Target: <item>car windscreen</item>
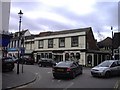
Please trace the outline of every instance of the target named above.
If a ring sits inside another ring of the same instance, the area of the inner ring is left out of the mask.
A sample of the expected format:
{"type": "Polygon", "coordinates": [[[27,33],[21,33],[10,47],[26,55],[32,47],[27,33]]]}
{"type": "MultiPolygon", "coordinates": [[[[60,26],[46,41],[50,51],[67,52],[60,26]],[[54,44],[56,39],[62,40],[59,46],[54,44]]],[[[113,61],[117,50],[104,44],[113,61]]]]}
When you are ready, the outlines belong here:
{"type": "Polygon", "coordinates": [[[55,66],[62,67],[70,67],[71,65],[71,63],[64,62],[60,62],[55,66]]]}
{"type": "Polygon", "coordinates": [[[101,63],[97,66],[102,67],[108,67],[113,63],[110,61],[105,61],[101,63]]]}

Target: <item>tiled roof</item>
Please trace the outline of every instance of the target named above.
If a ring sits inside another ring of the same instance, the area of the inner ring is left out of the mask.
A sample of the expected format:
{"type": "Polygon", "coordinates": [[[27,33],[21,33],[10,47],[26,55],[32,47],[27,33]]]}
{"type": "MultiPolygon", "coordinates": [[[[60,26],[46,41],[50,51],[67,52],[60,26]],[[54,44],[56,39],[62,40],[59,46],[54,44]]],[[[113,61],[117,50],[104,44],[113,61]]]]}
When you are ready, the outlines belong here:
{"type": "Polygon", "coordinates": [[[65,34],[74,33],[81,32],[85,31],[86,32],[92,28],[90,27],[86,28],[82,28],[78,29],[66,30],[59,31],[51,32],[52,31],[45,32],[41,32],[38,37],[48,36],[55,35],[65,34]]]}
{"type": "Polygon", "coordinates": [[[25,36],[25,39],[33,39],[37,36],[39,35],[35,34],[37,35],[34,35],[33,34],[29,36],[25,36]]]}
{"type": "Polygon", "coordinates": [[[112,38],[108,37],[103,40],[99,42],[98,43],[98,47],[101,48],[107,46],[112,46],[112,38]]]}

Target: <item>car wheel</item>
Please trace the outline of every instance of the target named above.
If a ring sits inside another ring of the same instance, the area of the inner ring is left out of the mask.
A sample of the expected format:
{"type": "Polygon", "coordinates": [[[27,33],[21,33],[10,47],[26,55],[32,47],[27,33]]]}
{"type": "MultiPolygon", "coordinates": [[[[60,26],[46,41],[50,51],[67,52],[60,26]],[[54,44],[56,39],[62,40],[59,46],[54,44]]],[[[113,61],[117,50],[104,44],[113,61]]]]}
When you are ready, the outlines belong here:
{"type": "Polygon", "coordinates": [[[111,76],[110,72],[108,70],[105,74],[105,77],[108,78],[111,76]]]}

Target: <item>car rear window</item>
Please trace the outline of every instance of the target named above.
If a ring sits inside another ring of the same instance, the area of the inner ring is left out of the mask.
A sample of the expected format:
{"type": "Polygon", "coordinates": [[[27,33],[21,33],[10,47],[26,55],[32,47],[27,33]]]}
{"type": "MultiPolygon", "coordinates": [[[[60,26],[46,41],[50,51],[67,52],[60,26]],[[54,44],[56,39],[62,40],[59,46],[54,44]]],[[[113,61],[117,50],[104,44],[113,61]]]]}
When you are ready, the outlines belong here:
{"type": "Polygon", "coordinates": [[[64,67],[68,66],[66,67],[70,67],[72,64],[68,62],[60,62],[56,65],[59,67],[59,66],[62,67],[62,66],[64,67]]]}

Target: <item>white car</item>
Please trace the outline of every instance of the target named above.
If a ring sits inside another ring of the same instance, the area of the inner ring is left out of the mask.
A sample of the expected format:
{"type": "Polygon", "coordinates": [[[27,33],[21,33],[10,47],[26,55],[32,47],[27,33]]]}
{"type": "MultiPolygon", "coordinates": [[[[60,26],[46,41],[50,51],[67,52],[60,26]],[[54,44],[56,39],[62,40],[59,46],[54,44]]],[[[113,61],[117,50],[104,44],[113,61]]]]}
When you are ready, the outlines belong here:
{"type": "Polygon", "coordinates": [[[113,75],[120,75],[120,60],[106,60],[104,61],[98,65],[92,68],[91,71],[91,75],[94,76],[98,76],[109,77],[113,75]]]}

